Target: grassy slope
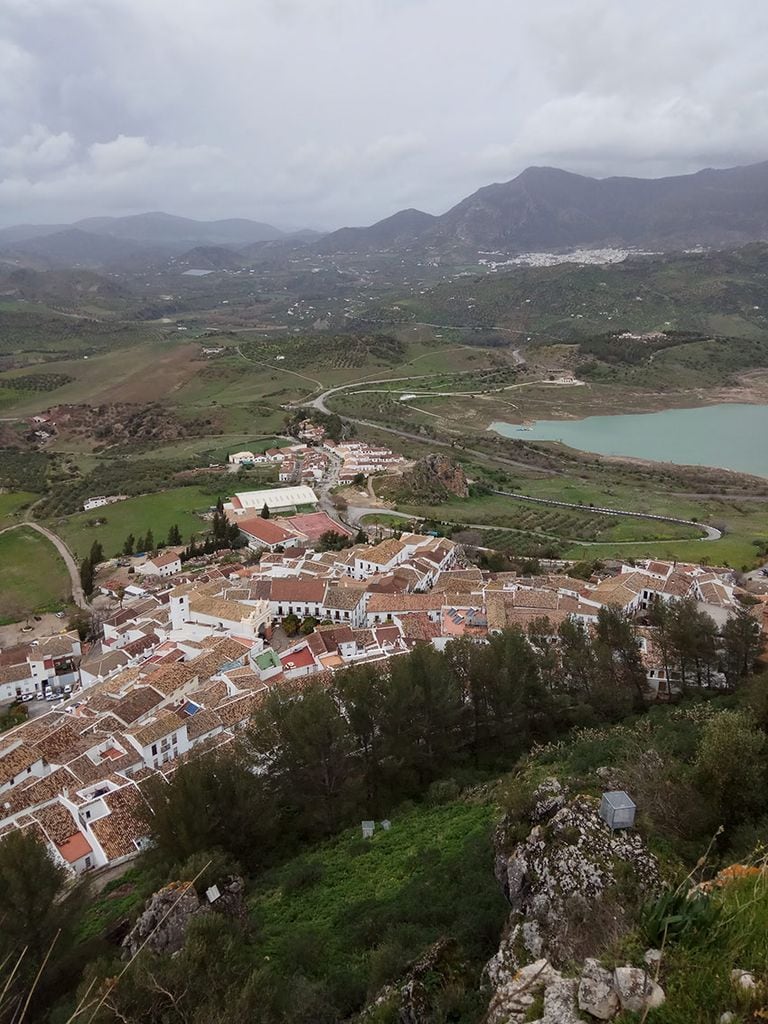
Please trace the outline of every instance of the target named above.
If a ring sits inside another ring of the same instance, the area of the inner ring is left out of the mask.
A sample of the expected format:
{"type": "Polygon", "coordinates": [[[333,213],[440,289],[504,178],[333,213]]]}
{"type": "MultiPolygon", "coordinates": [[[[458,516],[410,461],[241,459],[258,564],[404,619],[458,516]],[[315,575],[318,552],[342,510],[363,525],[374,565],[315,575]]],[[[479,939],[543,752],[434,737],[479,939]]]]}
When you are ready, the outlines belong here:
{"type": "Polygon", "coordinates": [[[43,536],[32,530],[24,528],[10,531],[0,535],[0,576],[2,583],[0,590],[0,620],[17,621],[34,612],[59,608],[70,596],[70,580],[65,565],[54,548],[43,536]]]}
{"type": "Polygon", "coordinates": [[[7,493],[0,493],[0,529],[13,524],[17,519],[16,514],[21,507],[29,504],[35,500],[38,496],[30,492],[18,491],[7,493]]]}
{"type": "Polygon", "coordinates": [[[250,903],[265,957],[290,963],[298,960],[309,973],[324,980],[345,976],[349,985],[371,997],[385,981],[394,980],[404,965],[444,933],[458,938],[464,952],[478,967],[493,949],[494,931],[502,925],[506,907],[493,877],[490,832],[499,811],[490,805],[458,802],[429,809],[421,808],[394,816],[390,832],[377,830],[372,840],[362,841],[358,827],[269,873],[260,883],[250,903]]]}
{"type": "Polygon", "coordinates": [[[164,539],[171,525],[178,524],[184,541],[188,541],[192,533],[205,532],[206,524],[194,513],[209,510],[216,497],[196,487],[184,487],[128,499],[93,511],[77,513],[60,520],[51,520],[48,525],[63,537],[77,557],[84,557],[94,540],[100,540],[107,558],[117,554],[128,534],[143,535],[151,528],[156,540],[164,539]],[[104,517],[107,521],[103,526],[88,527],[87,520],[104,517]]]}

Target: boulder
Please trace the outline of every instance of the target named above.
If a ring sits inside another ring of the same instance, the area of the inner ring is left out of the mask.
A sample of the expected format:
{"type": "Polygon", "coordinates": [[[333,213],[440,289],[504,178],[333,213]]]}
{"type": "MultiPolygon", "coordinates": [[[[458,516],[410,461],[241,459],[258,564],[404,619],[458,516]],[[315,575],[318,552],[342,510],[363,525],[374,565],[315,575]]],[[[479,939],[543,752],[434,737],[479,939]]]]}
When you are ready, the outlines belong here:
{"type": "Polygon", "coordinates": [[[578,986],[578,1003],[579,1009],[585,1011],[600,1020],[609,1020],[618,1012],[620,1005],[619,998],[613,986],[613,976],[611,972],[601,966],[597,960],[592,958],[586,958],[578,986]]]}
{"type": "Polygon", "coordinates": [[[542,1016],[535,1024],[583,1024],[583,1019],[577,1011],[576,1000],[576,980],[559,977],[546,987],[544,995],[544,1004],[542,1016]]]}
{"type": "Polygon", "coordinates": [[[643,957],[645,964],[654,969],[660,964],[663,955],[661,950],[651,948],[651,949],[646,950],[643,957]]]}
{"type": "Polygon", "coordinates": [[[643,1011],[648,1007],[652,1009],[662,1005],[665,1000],[665,995],[660,986],[653,981],[645,970],[629,966],[615,968],[613,978],[613,985],[623,1009],[638,1013],[643,1011]]]}

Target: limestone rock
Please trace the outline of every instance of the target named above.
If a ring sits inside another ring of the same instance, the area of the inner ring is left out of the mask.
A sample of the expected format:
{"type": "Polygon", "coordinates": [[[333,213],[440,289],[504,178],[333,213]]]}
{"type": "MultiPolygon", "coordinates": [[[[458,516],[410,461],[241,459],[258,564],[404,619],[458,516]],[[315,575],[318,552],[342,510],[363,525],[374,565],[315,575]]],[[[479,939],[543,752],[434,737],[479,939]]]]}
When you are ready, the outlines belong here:
{"type": "Polygon", "coordinates": [[[542,1017],[534,1024],[583,1024],[583,1020],[576,1009],[576,980],[559,977],[546,987],[544,995],[544,1005],[542,1017]]]}
{"type": "Polygon", "coordinates": [[[586,958],[578,987],[578,1007],[600,1020],[609,1020],[618,1012],[620,1004],[618,996],[613,986],[613,976],[611,972],[601,966],[598,960],[586,958]]]}
{"type": "Polygon", "coordinates": [[[660,950],[651,948],[645,951],[643,959],[645,963],[651,968],[656,968],[661,961],[662,957],[662,953],[660,950]]]}
{"type": "Polygon", "coordinates": [[[200,914],[215,912],[244,921],[247,915],[244,894],[245,888],[243,878],[232,876],[219,883],[220,897],[212,906],[205,897],[201,898],[191,882],[175,882],[154,893],[147,901],[145,908],[123,942],[123,954],[126,959],[132,957],[147,939],[147,948],[157,953],[172,955],[183,947],[189,925],[192,919],[200,914]]]}
{"type": "Polygon", "coordinates": [[[731,1011],[726,1011],[721,1014],[719,1020],[719,1024],[733,1024],[737,1019],[735,1014],[731,1011]]]}
{"type": "Polygon", "coordinates": [[[666,999],[662,988],[652,980],[645,970],[629,966],[619,967],[614,970],[613,984],[622,1008],[636,1013],[641,1012],[647,1007],[655,1008],[661,1005],[666,999]]]}
{"type": "Polygon", "coordinates": [[[522,968],[496,988],[486,1016],[486,1024],[521,1024],[527,1019],[528,1013],[535,1000],[537,995],[562,978],[546,959],[542,958],[522,968]]]}
{"type": "Polygon", "coordinates": [[[594,955],[608,938],[621,936],[630,925],[625,912],[625,901],[616,897],[617,890],[631,877],[638,903],[654,897],[661,888],[657,862],[637,832],[606,829],[598,814],[597,802],[584,798],[568,799],[554,780],[536,793],[532,818],[537,820],[524,841],[506,846],[503,826],[496,834],[496,872],[511,908],[510,930],[517,922],[526,926],[519,936],[519,965],[532,958],[547,957],[556,967],[594,955]]]}
{"type": "Polygon", "coordinates": [[[126,957],[132,957],[147,939],[147,947],[154,952],[162,954],[172,954],[178,952],[183,946],[190,920],[201,911],[201,905],[194,887],[190,882],[171,884],[153,894],[149,899],[144,910],[123,942],[126,957]]]}
{"type": "Polygon", "coordinates": [[[731,971],[731,978],[732,982],[736,987],[746,991],[750,991],[756,988],[756,981],[754,975],[750,972],[739,969],[735,969],[731,971]]]}

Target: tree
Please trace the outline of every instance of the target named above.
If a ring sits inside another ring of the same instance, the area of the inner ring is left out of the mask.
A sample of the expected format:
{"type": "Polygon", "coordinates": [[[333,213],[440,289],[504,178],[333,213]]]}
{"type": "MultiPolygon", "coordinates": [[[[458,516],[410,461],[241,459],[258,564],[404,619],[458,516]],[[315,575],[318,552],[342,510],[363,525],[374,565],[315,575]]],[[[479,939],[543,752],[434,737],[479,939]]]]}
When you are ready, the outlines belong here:
{"type": "Polygon", "coordinates": [[[625,611],[613,606],[604,606],[599,609],[595,631],[595,647],[597,655],[598,678],[605,687],[606,695],[620,699],[621,690],[634,695],[636,704],[642,707],[648,684],[640,653],[640,647],[633,621],[625,611]]]}
{"type": "Polygon", "coordinates": [[[287,636],[294,636],[298,633],[300,626],[300,619],[294,614],[287,614],[282,621],[282,627],[287,636]]]}
{"type": "Polygon", "coordinates": [[[104,561],[103,547],[100,541],[94,540],[91,547],[89,557],[92,565],[95,567],[99,564],[104,561]]]}
{"type": "Polygon", "coordinates": [[[2,916],[0,935],[0,988],[9,982],[0,1011],[0,1019],[10,1021],[18,1013],[34,983],[37,972],[42,968],[27,1015],[28,1020],[47,1020],[49,1007],[69,990],[89,952],[87,946],[79,945],[74,934],[86,901],[87,890],[83,884],[70,884],[65,867],[55,864],[46,847],[31,832],[14,830],[0,842],[0,904],[2,916]],[[9,977],[18,963],[12,982],[9,977]],[[51,952],[44,967],[43,960],[51,952]]]}
{"type": "Polygon", "coordinates": [[[123,555],[128,556],[133,556],[135,549],[135,538],[132,532],[130,533],[124,542],[122,550],[123,555]]]}
{"type": "Polygon", "coordinates": [[[748,814],[758,814],[766,805],[764,780],[766,771],[766,737],[756,726],[751,716],[743,711],[725,710],[713,716],[704,727],[694,768],[696,779],[702,791],[707,794],[707,799],[717,807],[722,821],[731,824],[748,814]]]}
{"type": "Polygon", "coordinates": [[[157,779],[149,780],[146,792],[149,808],[146,818],[155,847],[149,859],[156,859],[166,869],[202,852],[220,849],[234,857],[242,865],[254,871],[268,862],[278,833],[274,823],[274,810],[265,787],[254,774],[241,746],[235,745],[223,751],[215,751],[180,765],[168,781],[157,779]]]}
{"type": "Polygon", "coordinates": [[[182,542],[182,537],[178,525],[174,524],[169,528],[167,540],[168,546],[179,546],[182,542]]]}
{"type": "Polygon", "coordinates": [[[271,514],[268,506],[265,502],[260,513],[261,519],[270,519],[271,514]]]}
{"type": "Polygon", "coordinates": [[[94,567],[89,557],[85,557],[80,564],[80,581],[84,594],[88,597],[93,593],[94,587],[94,567]]]}
{"type": "Polygon", "coordinates": [[[296,693],[285,687],[272,689],[254,715],[248,735],[252,755],[267,781],[275,786],[275,797],[282,805],[299,811],[298,828],[310,834],[329,834],[337,828],[349,806],[353,766],[353,745],[352,736],[335,692],[321,679],[308,679],[296,693]]]}
{"type": "Polygon", "coordinates": [[[752,673],[756,659],[760,652],[762,644],[760,624],[747,607],[739,606],[722,629],[721,633],[723,645],[724,672],[729,686],[734,687],[739,681],[752,673]]]}
{"type": "Polygon", "coordinates": [[[152,529],[150,528],[146,535],[145,542],[144,546],[146,551],[151,552],[155,551],[155,543],[152,529]]]}

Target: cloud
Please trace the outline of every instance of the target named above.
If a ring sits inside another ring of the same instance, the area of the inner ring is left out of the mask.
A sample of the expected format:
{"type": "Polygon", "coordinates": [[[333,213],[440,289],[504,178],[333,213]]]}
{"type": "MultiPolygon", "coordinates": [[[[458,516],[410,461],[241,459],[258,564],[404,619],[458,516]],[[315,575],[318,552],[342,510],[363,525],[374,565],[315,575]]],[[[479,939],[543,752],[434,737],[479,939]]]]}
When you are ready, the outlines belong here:
{"type": "Polygon", "coordinates": [[[241,215],[294,224],[366,223],[408,204],[439,212],[482,184],[511,177],[530,163],[551,163],[597,175],[681,173],[707,164],[721,166],[768,157],[768,83],[763,72],[768,36],[768,8],[751,0],[700,0],[694,12],[681,0],[647,0],[641,5],[604,0],[504,0],[365,0],[122,0],[4,0],[0,7],[0,221],[67,219],[90,214],[159,208],[199,217],[241,215]]]}

